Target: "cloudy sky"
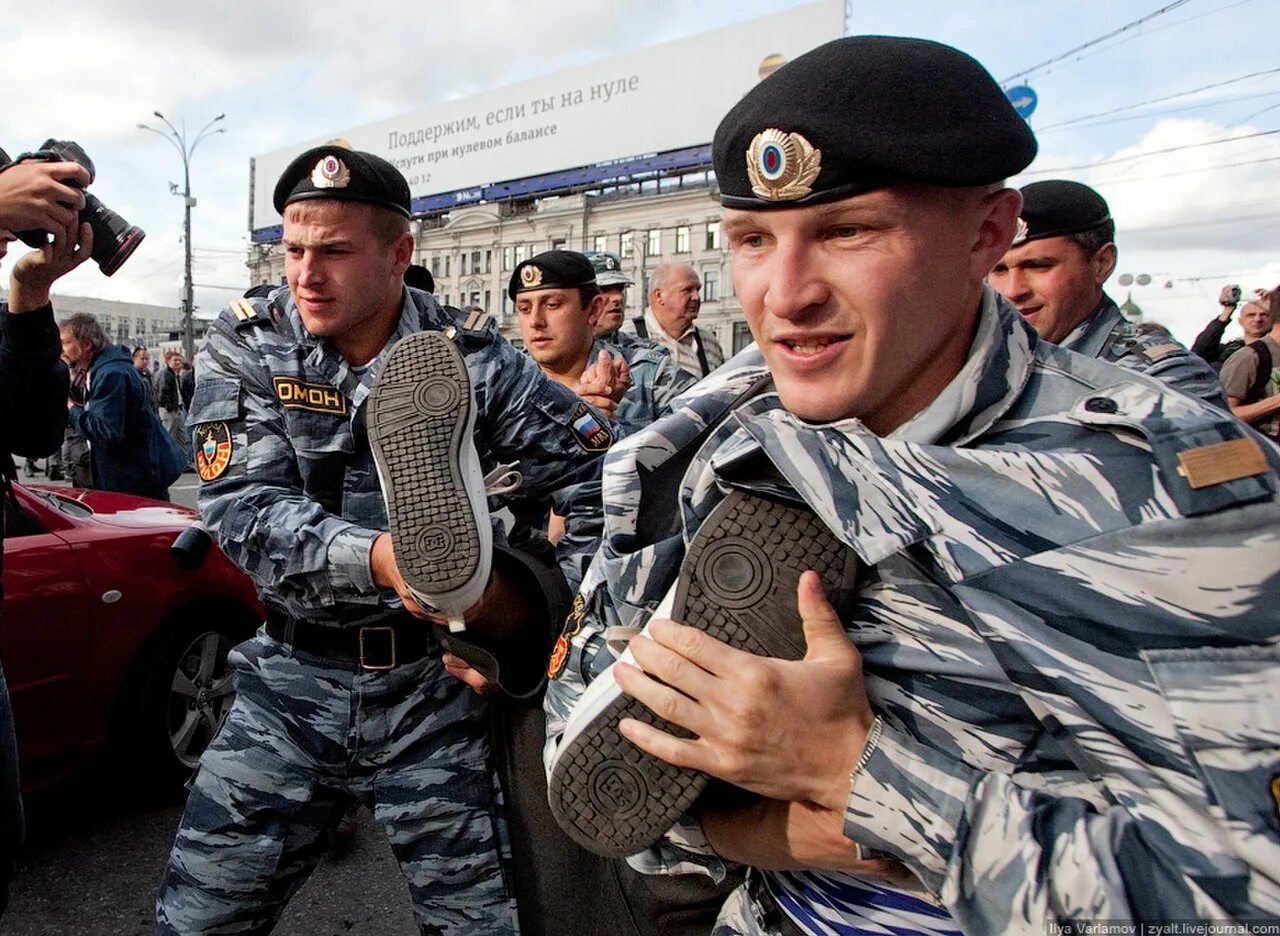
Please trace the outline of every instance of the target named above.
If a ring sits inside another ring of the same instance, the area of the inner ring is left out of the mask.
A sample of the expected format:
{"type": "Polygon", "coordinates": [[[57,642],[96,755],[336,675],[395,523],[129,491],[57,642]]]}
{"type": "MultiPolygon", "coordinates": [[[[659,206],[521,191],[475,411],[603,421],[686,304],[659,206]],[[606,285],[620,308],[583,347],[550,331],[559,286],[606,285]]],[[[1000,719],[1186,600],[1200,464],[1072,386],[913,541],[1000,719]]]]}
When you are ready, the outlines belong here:
{"type": "MultiPolygon", "coordinates": [[[[99,197],[149,234],[139,252],[109,281],[89,265],[64,280],[64,293],[176,305],[182,281],[182,204],[169,193],[169,182],[182,183],[180,156],[164,139],[136,128],[158,110],[193,134],[222,112],[225,132],[203,140],[193,160],[195,278],[200,311],[211,314],[247,283],[249,158],[309,139],[788,8],[789,0],[652,0],[648,3],[472,0],[464,4],[254,0],[172,4],[151,0],[62,0],[56,11],[37,3],[8,3],[0,22],[0,67],[5,99],[0,111],[0,144],[13,156],[51,136],[79,140],[97,164],[99,197]]],[[[1037,4],[968,0],[851,0],[848,31],[923,36],[951,43],[979,57],[998,80],[1032,85],[1040,100],[1031,122],[1040,140],[1040,156],[1020,182],[1065,176],[1096,186],[1109,201],[1119,228],[1120,273],[1149,274],[1152,284],[1132,287],[1135,301],[1187,342],[1214,311],[1218,289],[1228,281],[1250,288],[1280,284],[1280,61],[1275,54],[1280,5],[1272,0],[1043,0],[1037,4]],[[1096,44],[1077,49],[1165,6],[1176,8],[1096,44]]],[[[1129,290],[1112,282],[1111,291],[1121,302],[1129,290]]]]}

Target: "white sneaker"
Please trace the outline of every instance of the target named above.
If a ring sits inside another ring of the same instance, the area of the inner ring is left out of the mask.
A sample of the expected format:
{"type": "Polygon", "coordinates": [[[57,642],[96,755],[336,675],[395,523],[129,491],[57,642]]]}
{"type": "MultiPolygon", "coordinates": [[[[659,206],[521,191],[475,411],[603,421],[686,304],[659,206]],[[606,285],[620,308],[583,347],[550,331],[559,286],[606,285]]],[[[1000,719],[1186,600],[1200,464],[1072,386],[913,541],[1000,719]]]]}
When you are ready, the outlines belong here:
{"type": "MultiPolygon", "coordinates": [[[[797,660],[805,654],[805,643],[795,595],[800,574],[811,569],[818,573],[829,598],[838,611],[850,607],[856,590],[857,557],[809,509],[734,491],[711,512],[690,543],[675,589],[649,619],[670,617],[701,629],[730,645],[760,655],[797,660]]],[[[591,683],[572,712],[550,770],[549,797],[552,813],[564,831],[586,849],[614,858],[636,854],[651,845],[691,809],[710,779],[706,774],[671,765],[637,749],[617,731],[622,718],[634,718],[684,738],[690,733],[658,718],[648,708],[623,693],[614,678],[612,665],[591,683]]],[[[629,650],[618,659],[636,665],[629,650]]]]}
{"type": "Polygon", "coordinates": [[[454,342],[442,332],[424,331],[405,337],[388,352],[367,401],[367,430],[386,506],[396,563],[416,601],[448,617],[451,630],[463,630],[463,614],[480,600],[489,581],[492,555],[492,532],[482,472],[473,439],[476,406],[467,367],[454,342]]]}

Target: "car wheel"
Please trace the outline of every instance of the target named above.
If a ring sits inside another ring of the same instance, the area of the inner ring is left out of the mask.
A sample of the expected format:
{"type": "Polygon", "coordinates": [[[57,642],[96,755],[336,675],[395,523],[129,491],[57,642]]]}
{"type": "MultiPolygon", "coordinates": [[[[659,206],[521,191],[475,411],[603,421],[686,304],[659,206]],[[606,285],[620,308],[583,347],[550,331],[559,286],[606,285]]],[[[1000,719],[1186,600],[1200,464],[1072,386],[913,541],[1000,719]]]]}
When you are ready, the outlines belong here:
{"type": "Polygon", "coordinates": [[[148,649],[139,669],[141,676],[126,739],[128,753],[137,765],[162,784],[184,777],[197,767],[200,757],[220,727],[234,700],[233,673],[226,657],[233,646],[247,636],[226,622],[198,620],[169,629],[148,649]]]}

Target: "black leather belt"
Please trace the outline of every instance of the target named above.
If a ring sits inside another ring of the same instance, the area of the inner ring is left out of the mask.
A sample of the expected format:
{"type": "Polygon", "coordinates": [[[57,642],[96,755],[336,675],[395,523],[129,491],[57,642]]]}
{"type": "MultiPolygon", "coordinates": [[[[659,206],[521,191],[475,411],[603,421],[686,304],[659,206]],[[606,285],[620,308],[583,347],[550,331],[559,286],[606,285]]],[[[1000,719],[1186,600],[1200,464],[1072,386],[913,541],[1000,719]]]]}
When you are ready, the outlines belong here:
{"type": "Polygon", "coordinates": [[[290,621],[273,612],[269,615],[265,625],[267,635],[299,651],[315,655],[365,671],[387,671],[439,652],[440,644],[431,622],[418,620],[406,614],[391,617],[377,624],[355,628],[326,626],[303,621],[290,621]]]}

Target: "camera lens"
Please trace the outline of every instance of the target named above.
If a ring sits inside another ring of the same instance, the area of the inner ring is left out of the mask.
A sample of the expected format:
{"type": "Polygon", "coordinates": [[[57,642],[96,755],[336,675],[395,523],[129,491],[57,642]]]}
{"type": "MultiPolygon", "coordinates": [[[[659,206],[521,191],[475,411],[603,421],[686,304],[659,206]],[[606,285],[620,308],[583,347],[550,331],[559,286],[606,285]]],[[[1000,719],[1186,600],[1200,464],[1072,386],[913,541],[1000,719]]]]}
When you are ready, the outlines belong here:
{"type": "Polygon", "coordinates": [[[104,275],[110,276],[119,269],[143,240],[145,233],[141,228],[131,225],[117,213],[108,208],[97,197],[86,193],[86,204],[80,215],[80,221],[89,223],[93,232],[94,242],[92,256],[104,275]]]}

